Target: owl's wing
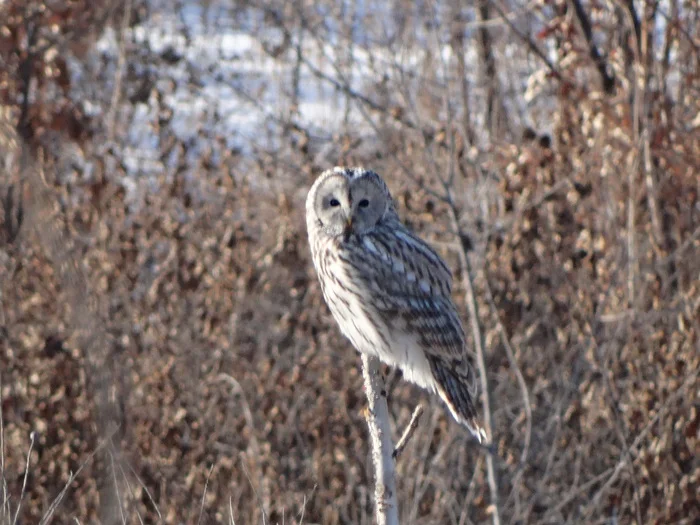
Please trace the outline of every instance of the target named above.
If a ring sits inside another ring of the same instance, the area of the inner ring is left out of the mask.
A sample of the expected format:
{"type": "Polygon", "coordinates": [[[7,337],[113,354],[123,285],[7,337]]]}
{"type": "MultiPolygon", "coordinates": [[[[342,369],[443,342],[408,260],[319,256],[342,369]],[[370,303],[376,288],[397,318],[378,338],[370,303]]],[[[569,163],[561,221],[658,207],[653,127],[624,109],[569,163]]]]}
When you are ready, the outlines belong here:
{"type": "Polygon", "coordinates": [[[464,356],[464,334],[458,314],[451,298],[452,277],[448,267],[429,245],[406,229],[399,223],[379,227],[370,233],[353,239],[355,246],[347,245],[339,251],[340,258],[346,260],[348,277],[357,283],[373,306],[383,315],[390,316],[389,325],[401,320],[406,322],[406,328],[419,334],[421,341],[427,352],[460,358],[464,356]]]}
{"type": "Polygon", "coordinates": [[[451,298],[452,277],[449,268],[431,247],[398,223],[381,227],[355,240],[360,246],[346,252],[352,259],[350,266],[352,273],[351,279],[361,281],[363,290],[389,327],[398,323],[413,333],[424,352],[436,382],[435,389],[458,421],[468,427],[479,440],[485,436],[476,418],[475,400],[477,393],[476,377],[465,344],[465,335],[456,309],[451,298]]]}

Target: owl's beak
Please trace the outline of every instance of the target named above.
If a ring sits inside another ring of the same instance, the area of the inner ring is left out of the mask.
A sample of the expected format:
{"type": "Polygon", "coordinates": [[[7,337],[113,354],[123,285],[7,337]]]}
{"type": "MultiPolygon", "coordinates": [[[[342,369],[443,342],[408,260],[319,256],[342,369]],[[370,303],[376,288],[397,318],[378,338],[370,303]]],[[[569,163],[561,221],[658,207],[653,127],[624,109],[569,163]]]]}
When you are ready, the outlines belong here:
{"type": "Polygon", "coordinates": [[[346,242],[349,238],[349,237],[352,233],[352,226],[353,224],[352,217],[348,217],[346,221],[346,225],[343,231],[343,236],[346,242]]]}

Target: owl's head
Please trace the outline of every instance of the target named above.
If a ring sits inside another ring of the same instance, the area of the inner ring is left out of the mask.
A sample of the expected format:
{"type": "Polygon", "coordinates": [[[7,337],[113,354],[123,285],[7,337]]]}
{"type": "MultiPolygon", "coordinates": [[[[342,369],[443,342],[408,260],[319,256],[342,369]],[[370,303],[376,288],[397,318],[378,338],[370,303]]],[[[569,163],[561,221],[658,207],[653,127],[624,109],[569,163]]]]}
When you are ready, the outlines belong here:
{"type": "Polygon", "coordinates": [[[361,168],[348,168],[336,167],[321,174],[310,189],[306,203],[307,221],[309,228],[319,228],[328,235],[333,236],[343,235],[347,238],[351,234],[361,235],[370,231],[381,221],[390,214],[395,214],[392,198],[386,185],[375,172],[361,168]]]}

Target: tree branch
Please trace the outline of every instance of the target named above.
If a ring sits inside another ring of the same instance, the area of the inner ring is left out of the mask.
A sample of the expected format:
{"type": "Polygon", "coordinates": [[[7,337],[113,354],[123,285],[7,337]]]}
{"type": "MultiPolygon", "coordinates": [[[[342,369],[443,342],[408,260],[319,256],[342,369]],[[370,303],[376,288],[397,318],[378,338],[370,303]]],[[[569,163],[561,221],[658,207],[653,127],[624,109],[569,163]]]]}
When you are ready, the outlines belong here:
{"type": "Polygon", "coordinates": [[[561,75],[555,66],[547,56],[545,52],[541,50],[529,35],[522,33],[510,19],[507,12],[505,10],[500,4],[498,0],[490,0],[490,3],[500,16],[505,23],[510,29],[522,42],[526,44],[533,53],[538,56],[556,78],[560,78],[561,75]]]}
{"type": "Polygon", "coordinates": [[[372,453],[372,460],[375,472],[375,513],[377,525],[398,525],[398,509],[396,495],[396,480],[393,456],[394,447],[392,441],[386,395],[379,369],[379,361],[375,358],[362,354],[362,364],[365,389],[368,401],[368,410],[366,416],[370,437],[372,453]]]}
{"type": "MultiPolygon", "coordinates": [[[[494,442],[492,428],[492,421],[488,383],[484,354],[485,343],[479,320],[478,308],[474,290],[474,274],[467,253],[467,247],[464,241],[466,237],[459,226],[458,217],[455,206],[451,204],[453,226],[460,236],[460,247],[459,254],[462,267],[463,283],[473,336],[477,363],[481,385],[483,424],[488,440],[487,445],[492,449],[494,442]]],[[[493,509],[492,518],[493,525],[500,525],[498,498],[498,485],[493,455],[490,449],[486,456],[487,476],[491,500],[491,505],[493,509]]]]}
{"type": "Polygon", "coordinates": [[[416,429],[419,423],[424,410],[422,404],[419,404],[414,411],[410,421],[404,432],[398,442],[392,455],[394,459],[398,458],[408,443],[416,429]]]}
{"type": "Polygon", "coordinates": [[[589,53],[599,72],[605,93],[612,94],[615,86],[615,77],[610,74],[605,58],[600,53],[593,39],[592,28],[590,21],[580,1],[581,0],[570,0],[573,6],[573,8],[589,47],[589,53]]]}

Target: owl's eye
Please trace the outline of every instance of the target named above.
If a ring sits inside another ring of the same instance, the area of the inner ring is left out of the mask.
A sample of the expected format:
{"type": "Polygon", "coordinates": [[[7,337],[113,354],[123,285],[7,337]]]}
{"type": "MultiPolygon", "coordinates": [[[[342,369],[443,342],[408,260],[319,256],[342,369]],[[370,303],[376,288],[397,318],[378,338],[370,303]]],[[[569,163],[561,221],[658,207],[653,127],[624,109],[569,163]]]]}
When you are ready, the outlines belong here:
{"type": "Polygon", "coordinates": [[[331,199],[329,204],[330,204],[331,207],[335,207],[340,206],[340,202],[336,199],[334,198],[332,199],[331,199]]]}
{"type": "Polygon", "coordinates": [[[362,199],[358,204],[358,206],[362,208],[366,208],[369,206],[369,202],[368,199],[362,199]]]}

